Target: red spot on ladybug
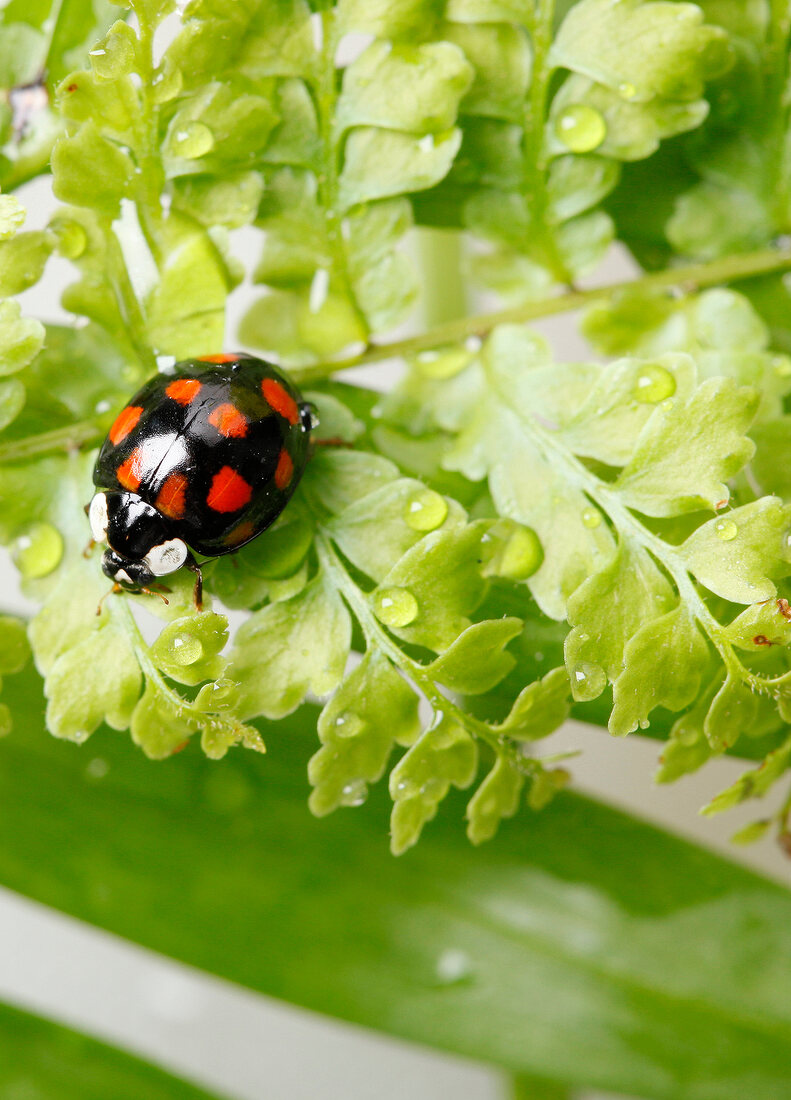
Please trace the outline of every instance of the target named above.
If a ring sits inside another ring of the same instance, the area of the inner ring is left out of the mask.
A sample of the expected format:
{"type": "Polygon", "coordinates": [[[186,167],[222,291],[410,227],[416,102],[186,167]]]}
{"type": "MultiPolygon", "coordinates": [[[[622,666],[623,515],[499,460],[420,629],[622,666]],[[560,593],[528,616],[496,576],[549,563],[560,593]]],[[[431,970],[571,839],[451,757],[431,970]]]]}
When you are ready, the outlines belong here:
{"type": "Polygon", "coordinates": [[[223,466],[213,479],[211,487],[207,497],[207,504],[212,510],[223,513],[237,511],[250,501],[252,494],[252,487],[240,474],[228,466],[223,466]]]}
{"type": "Polygon", "coordinates": [[[109,431],[109,438],[114,445],[118,445],[121,441],[127,437],[136,426],[144,409],[140,406],[128,406],[119,414],[109,431]]]}
{"type": "Polygon", "coordinates": [[[299,419],[299,410],[296,401],[291,397],[280,383],[271,378],[263,379],[261,386],[263,395],[269,405],[292,425],[296,425],[299,419]]]}
{"type": "Polygon", "coordinates": [[[247,418],[231,403],[223,403],[213,410],[208,418],[210,424],[216,428],[225,438],[242,438],[246,436],[248,428],[247,418]]]}
{"type": "Polygon", "coordinates": [[[230,531],[223,541],[226,546],[237,546],[252,539],[257,532],[256,526],[250,521],[243,521],[230,531]]]}
{"type": "Polygon", "coordinates": [[[122,464],[117,467],[116,474],[117,480],[122,486],[130,491],[137,491],[141,482],[144,468],[143,464],[144,458],[142,449],[138,446],[122,464]]]}
{"type": "Polygon", "coordinates": [[[188,479],[186,475],[177,472],[168,476],[161,489],[155,501],[155,507],[162,513],[172,519],[180,519],[184,516],[186,505],[186,490],[188,486],[188,479]]]}
{"type": "Polygon", "coordinates": [[[194,400],[201,388],[201,382],[195,379],[179,378],[168,385],[165,391],[166,395],[180,404],[185,406],[189,404],[194,400]]]}
{"type": "Polygon", "coordinates": [[[198,357],[200,362],[220,364],[238,361],[238,355],[227,353],[217,354],[198,357]]]}
{"type": "Polygon", "coordinates": [[[280,452],[274,475],[274,481],[277,488],[281,490],[285,489],[289,484],[292,478],[294,467],[293,462],[288,452],[283,448],[280,452]]]}

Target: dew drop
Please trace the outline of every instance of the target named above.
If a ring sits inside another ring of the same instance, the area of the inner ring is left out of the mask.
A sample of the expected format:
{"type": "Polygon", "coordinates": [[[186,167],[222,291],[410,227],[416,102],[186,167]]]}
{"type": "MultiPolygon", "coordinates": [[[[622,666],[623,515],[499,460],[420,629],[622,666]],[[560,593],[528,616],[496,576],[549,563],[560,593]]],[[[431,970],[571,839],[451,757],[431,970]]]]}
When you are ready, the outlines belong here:
{"type": "Polygon", "coordinates": [[[450,378],[461,372],[470,362],[473,356],[473,352],[464,346],[452,345],[418,353],[415,359],[417,366],[421,373],[430,378],[443,379],[450,378]]]}
{"type": "Polygon", "coordinates": [[[24,577],[32,579],[47,576],[59,565],[63,554],[63,540],[59,531],[49,523],[39,523],[31,526],[26,533],[17,538],[12,549],[12,556],[15,564],[24,577]]]}
{"type": "Polygon", "coordinates": [[[63,219],[53,223],[51,227],[56,235],[58,252],[62,256],[68,259],[76,259],[84,253],[88,243],[87,231],[77,222],[63,219]]]}
{"type": "Polygon", "coordinates": [[[342,806],[353,807],[358,806],[363,804],[367,797],[367,786],[364,780],[357,779],[345,785],[344,785],[341,791],[340,802],[342,806]]]}
{"type": "Polygon", "coordinates": [[[543,561],[543,548],[536,532],[532,529],[509,519],[503,519],[494,524],[482,541],[481,561],[483,576],[494,576],[515,581],[525,580],[536,572],[543,561]]]}
{"type": "Polygon", "coordinates": [[[649,720],[645,719],[641,719],[638,723],[640,729],[645,730],[649,728],[650,724],[649,720]]]}
{"type": "Polygon", "coordinates": [[[449,948],[441,953],[436,964],[436,977],[438,982],[443,985],[454,985],[469,980],[473,972],[472,963],[467,953],[459,949],[449,948]]]}
{"type": "Polygon", "coordinates": [[[737,536],[738,532],[737,524],[731,519],[724,518],[719,520],[715,523],[715,532],[718,538],[724,541],[731,541],[737,536]]]}
{"type": "Polygon", "coordinates": [[[607,129],[604,118],[598,110],[584,104],[573,104],[561,112],[555,121],[554,128],[555,135],[567,148],[576,153],[591,152],[600,146],[606,137],[607,129]]]}
{"type": "Polygon", "coordinates": [[[169,143],[170,151],[173,155],[187,159],[197,159],[209,153],[214,148],[214,137],[210,129],[202,123],[192,121],[178,127],[172,135],[169,143]]]}
{"type": "Polygon", "coordinates": [[[423,532],[433,531],[444,523],[448,513],[448,506],[444,496],[430,489],[423,489],[408,499],[405,509],[404,517],[407,524],[416,531],[423,532]]]}
{"type": "Polygon", "coordinates": [[[339,737],[354,737],[360,733],[364,724],[362,719],[355,712],[347,710],[339,714],[334,721],[334,732],[339,737]]]}
{"type": "Polygon", "coordinates": [[[600,526],[602,517],[598,509],[591,507],[585,509],[582,514],[582,520],[585,527],[592,529],[600,526]]]}
{"type": "Polygon", "coordinates": [[[194,664],[202,657],[204,652],[202,643],[195,635],[185,631],[176,634],[170,642],[169,650],[171,659],[178,665],[187,666],[194,664]]]}
{"type": "Polygon", "coordinates": [[[621,97],[628,100],[634,99],[637,94],[637,89],[632,83],[624,82],[618,86],[618,91],[621,97]]]}
{"type": "Polygon", "coordinates": [[[665,368],[657,364],[647,364],[641,368],[637,376],[634,387],[634,398],[641,403],[654,404],[664,401],[676,392],[676,380],[672,373],[665,368]]]}
{"type": "Polygon", "coordinates": [[[378,590],[374,595],[374,610],[378,619],[387,626],[402,627],[412,622],[418,616],[419,606],[414,596],[409,590],[399,587],[389,587],[378,590]]]}
{"type": "Polygon", "coordinates": [[[598,697],[607,685],[607,677],[604,669],[596,664],[583,661],[573,667],[571,679],[572,693],[575,699],[579,701],[591,700],[598,697]]]}
{"type": "Polygon", "coordinates": [[[104,779],[109,772],[110,768],[108,761],[100,757],[96,757],[91,759],[85,769],[87,777],[94,780],[104,779]]]}

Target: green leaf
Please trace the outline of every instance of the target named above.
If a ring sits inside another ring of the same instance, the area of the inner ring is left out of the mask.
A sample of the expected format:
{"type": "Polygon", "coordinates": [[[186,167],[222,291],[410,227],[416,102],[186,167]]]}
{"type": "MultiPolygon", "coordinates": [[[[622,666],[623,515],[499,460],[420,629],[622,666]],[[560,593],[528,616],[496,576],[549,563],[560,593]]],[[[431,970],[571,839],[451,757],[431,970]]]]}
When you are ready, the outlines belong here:
{"type": "Polygon", "coordinates": [[[666,516],[708,508],[713,510],[718,502],[729,499],[729,491],[724,482],[741,468],[754,452],[754,445],[744,435],[757,410],[759,398],[755,391],[739,387],[727,379],[711,379],[702,383],[687,402],[675,402],[668,410],[657,408],[639,440],[631,460],[619,474],[616,485],[628,505],[648,515],[666,516]]]}
{"type": "Polygon", "coordinates": [[[213,679],[222,674],[224,662],[217,656],[226,644],[228,637],[228,623],[225,616],[209,611],[172,620],[160,633],[150,651],[150,656],[157,666],[172,679],[182,684],[196,685],[207,679],[213,679]]]}
{"type": "Polygon", "coordinates": [[[715,751],[721,751],[732,746],[743,731],[750,728],[758,712],[760,699],[746,686],[729,673],[713,701],[706,717],[704,725],[704,731],[710,744],[715,751]]]}
{"type": "Polygon", "coordinates": [[[723,514],[699,527],[683,545],[681,553],[690,570],[710,591],[734,603],[757,603],[772,599],[777,594],[773,580],[791,573],[791,562],[784,568],[781,560],[787,550],[786,536],[791,522],[791,510],[775,497],[765,497],[753,503],[723,514]],[[771,565],[772,578],[766,575],[767,562],[771,565]]]}
{"type": "Polygon", "coordinates": [[[391,818],[391,851],[398,856],[417,843],[424,825],[435,817],[439,803],[446,797],[451,785],[464,789],[471,784],[477,771],[478,756],[476,743],[470,735],[452,719],[444,716],[427,730],[409,750],[393,770],[390,777],[390,792],[394,803],[391,818]]]}
{"type": "Polygon", "coordinates": [[[410,744],[419,731],[418,697],[381,652],[374,649],[368,651],[362,660],[344,680],[335,694],[319,715],[318,732],[322,745],[308,763],[308,777],[314,789],[308,803],[314,815],[323,816],[342,805],[360,805],[367,796],[367,785],[377,781],[382,777],[394,743],[410,744]]]}
{"type": "Polygon", "coordinates": [[[52,156],[53,188],[57,199],[78,206],[88,206],[111,218],[118,215],[121,200],[129,194],[135,170],[131,158],[116,145],[102,136],[92,121],[86,121],[74,136],[61,138],[54,148],[52,156]]]}
{"type": "Polygon", "coordinates": [[[480,694],[489,691],[505,677],[515,664],[515,658],[505,650],[507,643],[520,634],[523,626],[522,620],[515,618],[505,618],[475,623],[462,632],[448,649],[427,666],[427,671],[435,681],[444,685],[453,691],[469,695],[480,694]]]}
{"type": "Polygon", "coordinates": [[[542,679],[530,684],[521,691],[504,721],[494,727],[497,732],[509,738],[520,741],[532,741],[541,739],[549,735],[568,717],[570,688],[568,675],[565,668],[556,668],[547,673],[542,679]]]}
{"type": "Polygon", "coordinates": [[[579,72],[633,100],[640,102],[659,96],[691,100],[700,97],[704,80],[722,71],[728,61],[727,38],[721,29],[703,24],[703,14],[697,5],[625,0],[613,4],[608,0],[581,0],[567,14],[553,43],[551,57],[556,65],[579,72]]]}
{"type": "Polygon", "coordinates": [[[426,27],[430,27],[432,19],[440,15],[442,5],[439,0],[340,0],[338,7],[338,17],[342,27],[347,30],[364,31],[385,39],[390,38],[409,37],[417,31],[425,33],[426,27]]]}
{"type": "Polygon", "coordinates": [[[360,126],[351,132],[346,142],[344,167],[339,180],[339,196],[342,207],[346,209],[357,204],[400,194],[406,191],[419,191],[433,186],[446,175],[460,146],[461,138],[460,131],[453,129],[421,136],[360,126]]]}
{"type": "Polygon", "coordinates": [[[325,695],[335,690],[342,678],[351,642],[351,622],[345,605],[324,574],[320,573],[299,593],[287,600],[270,605],[252,614],[238,630],[226,674],[241,684],[239,711],[243,716],[263,715],[269,718],[280,718],[297,708],[310,690],[317,695],[325,695]]]}
{"type": "Polygon", "coordinates": [[[462,49],[474,68],[475,80],[461,106],[461,113],[521,122],[524,103],[530,86],[531,66],[531,54],[529,42],[523,28],[499,21],[493,16],[490,22],[467,25],[460,23],[449,23],[444,30],[450,40],[462,49]]]}
{"type": "Polygon", "coordinates": [[[385,576],[373,596],[373,604],[378,616],[397,635],[406,641],[421,645],[438,652],[450,646],[460,633],[470,625],[468,616],[479,603],[487,587],[479,568],[480,539],[490,525],[488,521],[477,521],[460,528],[432,532],[409,549],[385,576]],[[394,592],[410,596],[410,615],[414,604],[414,614],[405,621],[394,618],[382,610],[383,602],[394,592]]]}
{"type": "Polygon", "coordinates": [[[709,653],[704,639],[688,611],[682,605],[664,615],[647,622],[631,636],[624,650],[624,670],[615,678],[613,686],[613,709],[609,723],[610,733],[622,736],[646,725],[651,710],[660,705],[675,713],[694,702],[700,689],[701,679],[709,663],[709,653]]]}
{"type": "Polygon", "coordinates": [[[162,1069],[65,1027],[4,1005],[0,1005],[0,1091],[11,1097],[16,1096],[57,1097],[61,1100],[106,1100],[110,1095],[116,1100],[136,1100],[143,1095],[149,1100],[209,1100],[209,1093],[170,1075],[162,1069]]]}
{"type": "Polygon", "coordinates": [[[750,798],[762,798],[787,771],[791,762],[791,737],[784,744],[769,754],[760,767],[749,770],[742,774],[735,783],[718,794],[700,811],[703,815],[710,816],[728,810],[750,798]]]}
{"type": "Polygon", "coordinates": [[[339,132],[356,126],[373,126],[408,132],[429,133],[449,131],[455,123],[459,100],[471,84],[473,71],[461,50],[449,42],[438,42],[415,46],[402,46],[379,40],[373,43],[344,71],[342,91],[336,107],[335,124],[339,132]]]}
{"type": "MultiPolygon", "coordinates": [[[[19,233],[11,239],[0,240],[0,298],[6,298],[21,293],[37,283],[54,248],[54,240],[45,230],[19,233]]],[[[40,332],[39,323],[33,320],[18,322],[19,328],[26,325],[30,334],[30,345],[33,341],[33,332],[40,332]]],[[[16,309],[18,314],[19,307],[14,303],[0,303],[7,312],[3,320],[9,320],[12,315],[9,309],[16,309]]]]}
{"type": "Polygon", "coordinates": [[[786,973],[791,955],[791,902],[786,891],[711,854],[594,802],[563,793],[526,828],[504,827],[483,862],[449,819],[464,801],[449,793],[450,806],[405,861],[392,860],[381,841],[389,808],[378,798],[354,814],[340,814],[317,822],[304,813],[304,761],[316,721],[313,707],[289,722],[270,757],[216,765],[187,750],[166,767],[154,766],[111,732],[101,735],[101,756],[109,766],[100,782],[86,774],[84,754],[42,735],[39,688],[31,675],[10,681],[20,734],[3,742],[4,767],[0,769],[0,878],[5,886],[153,949],[280,999],[445,1050],[568,1085],[676,1100],[680,1094],[704,1100],[716,1079],[718,1100],[784,1096],[791,1039],[786,973]],[[459,952],[464,965],[451,975],[443,954],[459,952]],[[717,952],[700,950],[718,928],[717,952]],[[52,835],[68,836],[69,844],[52,845],[52,835]]]}
{"type": "Polygon", "coordinates": [[[21,316],[21,306],[15,301],[1,301],[0,306],[0,376],[15,373],[29,364],[40,350],[43,344],[45,333],[44,326],[37,320],[21,316]]]}
{"type": "Polygon", "coordinates": [[[467,835],[470,841],[477,845],[492,839],[495,835],[502,820],[513,817],[519,808],[520,798],[525,779],[503,756],[498,756],[494,766],[479,787],[468,804],[466,814],[468,822],[467,835]]]}

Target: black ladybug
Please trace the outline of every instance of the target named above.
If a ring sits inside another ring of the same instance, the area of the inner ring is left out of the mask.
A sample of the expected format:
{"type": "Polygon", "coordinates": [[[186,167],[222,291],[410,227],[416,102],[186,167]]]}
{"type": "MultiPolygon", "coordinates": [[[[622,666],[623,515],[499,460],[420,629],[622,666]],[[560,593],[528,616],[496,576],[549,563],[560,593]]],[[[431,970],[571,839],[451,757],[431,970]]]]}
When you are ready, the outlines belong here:
{"type": "Polygon", "coordinates": [[[98,490],[87,509],[94,542],[107,542],[101,568],[121,589],[143,591],[150,583],[185,566],[196,572],[196,604],[200,606],[201,574],[191,550],[210,558],[232,552],[262,533],[284,509],[304,471],[313,421],[311,409],[287,380],[272,364],[245,354],[223,354],[176,363],[173,374],[160,374],[148,381],[116,418],[97,458],[93,478],[98,490]]]}

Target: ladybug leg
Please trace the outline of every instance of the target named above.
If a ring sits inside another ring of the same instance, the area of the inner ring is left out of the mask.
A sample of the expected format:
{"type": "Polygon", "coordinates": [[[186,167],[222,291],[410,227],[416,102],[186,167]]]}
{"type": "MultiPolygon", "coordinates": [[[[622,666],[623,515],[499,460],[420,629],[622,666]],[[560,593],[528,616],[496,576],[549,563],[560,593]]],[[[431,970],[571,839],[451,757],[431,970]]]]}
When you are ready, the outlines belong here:
{"type": "Polygon", "coordinates": [[[82,556],[86,559],[90,557],[92,552],[97,543],[92,537],[88,542],[84,548],[82,552],[82,556]]]}
{"type": "Polygon", "coordinates": [[[193,560],[188,559],[185,563],[185,567],[191,570],[195,575],[195,582],[193,595],[195,607],[197,611],[202,611],[202,595],[203,591],[202,582],[202,573],[199,565],[193,560]]]}

